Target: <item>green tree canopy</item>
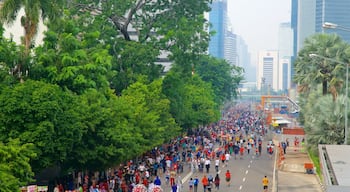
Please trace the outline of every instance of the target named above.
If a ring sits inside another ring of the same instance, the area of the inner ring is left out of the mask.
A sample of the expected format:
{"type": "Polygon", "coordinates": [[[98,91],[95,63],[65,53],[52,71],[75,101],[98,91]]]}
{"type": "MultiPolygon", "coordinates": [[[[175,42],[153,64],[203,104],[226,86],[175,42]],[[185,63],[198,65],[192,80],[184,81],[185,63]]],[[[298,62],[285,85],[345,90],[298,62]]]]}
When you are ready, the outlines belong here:
{"type": "Polygon", "coordinates": [[[37,157],[33,150],[34,146],[33,144],[23,144],[17,139],[11,139],[6,143],[0,142],[0,191],[6,192],[10,192],[19,191],[20,187],[25,185],[29,182],[33,181],[34,174],[29,163],[31,159],[37,157]]]}
{"type": "Polygon", "coordinates": [[[0,141],[7,142],[11,139],[19,138],[22,143],[35,143],[35,151],[38,157],[30,162],[34,171],[39,171],[43,168],[61,163],[70,155],[74,143],[80,141],[82,133],[84,129],[81,125],[79,107],[80,109],[78,98],[68,92],[64,92],[57,86],[37,81],[29,80],[23,83],[18,84],[13,87],[6,87],[1,91],[0,98],[0,141]]]}
{"type": "Polygon", "coordinates": [[[18,76],[22,80],[22,75],[26,74],[29,68],[28,64],[30,61],[28,57],[30,52],[30,50],[33,45],[34,37],[36,36],[39,23],[41,16],[43,20],[47,19],[51,21],[54,21],[61,16],[59,15],[62,13],[61,8],[65,1],[61,0],[53,0],[49,1],[45,0],[34,0],[30,1],[24,0],[4,0],[2,5],[0,8],[0,23],[5,23],[12,24],[16,19],[19,13],[22,8],[24,9],[24,16],[21,17],[21,24],[24,29],[24,33],[23,44],[25,48],[23,58],[23,60],[16,65],[16,67],[12,68],[13,74],[18,76]]]}
{"type": "Polygon", "coordinates": [[[37,48],[36,50],[35,63],[30,72],[30,77],[33,79],[49,82],[47,83],[57,84],[74,92],[80,94],[90,88],[101,89],[105,89],[109,87],[109,83],[107,77],[112,65],[111,62],[112,58],[109,54],[108,50],[108,46],[100,42],[99,41],[100,32],[96,31],[82,33],[73,21],[68,21],[61,23],[62,28],[59,34],[53,31],[48,31],[44,40],[44,45],[37,48]]]}
{"type": "Polygon", "coordinates": [[[195,70],[195,72],[206,82],[211,84],[214,92],[216,96],[215,101],[220,105],[225,101],[230,100],[238,95],[237,91],[239,84],[243,79],[243,68],[236,66],[232,66],[224,60],[220,60],[212,57],[203,56],[200,61],[195,70]]]}

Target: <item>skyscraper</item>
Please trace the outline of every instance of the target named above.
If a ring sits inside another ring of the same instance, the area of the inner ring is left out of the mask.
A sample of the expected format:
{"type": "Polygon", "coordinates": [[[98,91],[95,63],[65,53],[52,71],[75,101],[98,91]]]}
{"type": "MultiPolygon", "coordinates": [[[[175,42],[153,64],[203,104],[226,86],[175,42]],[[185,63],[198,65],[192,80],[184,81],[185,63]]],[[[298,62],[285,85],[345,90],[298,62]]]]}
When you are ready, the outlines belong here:
{"type": "MultiPolygon", "coordinates": [[[[294,68],[294,62],[297,56],[297,42],[298,38],[297,36],[298,18],[298,0],[291,0],[291,20],[290,18],[291,23],[291,27],[293,34],[293,53],[291,57],[291,69],[290,73],[291,79],[293,79],[295,71],[294,68]]],[[[293,81],[291,81],[291,87],[295,87],[293,81]]]]}
{"type": "Polygon", "coordinates": [[[281,23],[279,27],[279,35],[278,48],[279,52],[278,79],[279,83],[278,86],[278,90],[282,90],[287,92],[287,91],[291,86],[291,61],[293,54],[293,31],[291,27],[291,23],[287,22],[285,23],[281,23]]]}
{"type": "Polygon", "coordinates": [[[257,78],[257,85],[258,89],[263,90],[269,89],[274,90],[279,90],[278,86],[279,82],[278,73],[278,65],[279,61],[278,56],[278,52],[276,51],[260,51],[259,53],[258,60],[257,73],[258,71],[257,78]]]}
{"type": "Polygon", "coordinates": [[[342,26],[349,28],[350,28],[350,0],[316,0],[316,15],[315,28],[316,32],[335,33],[336,33],[341,36],[344,41],[350,42],[350,32],[337,29],[323,29],[323,25],[325,22],[329,22],[342,26]]]}
{"type": "Polygon", "coordinates": [[[227,31],[224,40],[224,59],[230,63],[232,65],[238,65],[238,61],[237,58],[238,58],[237,53],[237,35],[235,34],[231,31],[227,31]]]}
{"type": "Polygon", "coordinates": [[[315,34],[315,21],[317,16],[316,13],[316,4],[315,0],[299,0],[298,5],[298,16],[297,39],[297,51],[299,51],[303,46],[305,39],[314,34],[315,34]]]}
{"type": "Polygon", "coordinates": [[[244,68],[244,77],[246,81],[251,82],[256,82],[256,70],[255,66],[253,66],[252,67],[250,58],[251,56],[248,50],[248,47],[245,41],[241,36],[237,35],[237,65],[243,68],[244,68]]]}
{"type": "Polygon", "coordinates": [[[209,13],[209,23],[210,21],[211,25],[209,28],[210,31],[215,31],[215,33],[211,38],[209,44],[209,54],[215,57],[219,58],[224,59],[225,39],[225,37],[227,29],[227,0],[214,0],[211,5],[211,10],[209,13]]]}

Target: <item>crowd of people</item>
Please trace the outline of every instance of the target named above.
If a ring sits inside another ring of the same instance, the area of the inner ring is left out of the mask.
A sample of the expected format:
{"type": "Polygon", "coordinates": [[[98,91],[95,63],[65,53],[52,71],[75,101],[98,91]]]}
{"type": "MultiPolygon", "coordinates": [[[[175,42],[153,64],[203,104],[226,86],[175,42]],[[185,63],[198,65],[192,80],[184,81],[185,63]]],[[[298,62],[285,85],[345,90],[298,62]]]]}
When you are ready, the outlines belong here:
{"type": "MultiPolygon", "coordinates": [[[[79,186],[78,191],[101,192],[133,192],[137,186],[141,185],[147,190],[151,192],[156,190],[160,191],[162,186],[170,187],[173,192],[181,191],[184,187],[181,176],[185,166],[194,173],[203,173],[203,178],[190,178],[188,182],[188,190],[191,192],[197,192],[199,183],[201,183],[205,192],[210,191],[214,188],[218,190],[220,186],[220,178],[218,172],[220,164],[227,167],[231,157],[235,159],[244,159],[245,155],[255,152],[258,158],[261,154],[262,148],[262,137],[266,134],[267,130],[265,126],[265,122],[260,113],[249,109],[252,107],[248,105],[236,105],[223,113],[220,121],[194,130],[193,134],[182,137],[177,137],[169,143],[155,148],[138,159],[130,160],[113,169],[102,172],[88,173],[79,172],[76,176],[76,182],[79,186]],[[209,173],[214,163],[215,172],[214,177],[209,173]]],[[[225,174],[225,179],[227,186],[230,186],[231,175],[228,169],[225,174]]],[[[63,186],[59,184],[55,187],[55,192],[63,192],[63,186]]],[[[269,143],[268,153],[273,153],[273,143],[269,143]]]]}

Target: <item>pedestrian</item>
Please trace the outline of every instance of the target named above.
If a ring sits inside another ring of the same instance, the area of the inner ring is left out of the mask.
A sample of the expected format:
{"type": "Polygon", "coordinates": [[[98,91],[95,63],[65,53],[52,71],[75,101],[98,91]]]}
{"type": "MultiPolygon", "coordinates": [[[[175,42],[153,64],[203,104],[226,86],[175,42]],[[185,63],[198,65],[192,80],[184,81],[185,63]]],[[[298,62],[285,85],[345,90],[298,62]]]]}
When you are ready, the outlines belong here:
{"type": "Polygon", "coordinates": [[[240,148],[239,152],[240,150],[240,159],[243,159],[244,152],[244,148],[243,144],[241,144],[240,148]]]}
{"type": "Polygon", "coordinates": [[[201,181],[202,181],[203,188],[204,192],[206,192],[206,189],[209,183],[207,176],[204,174],[204,176],[203,176],[201,181]]]}
{"type": "Polygon", "coordinates": [[[248,142],[247,146],[247,150],[248,156],[250,153],[250,149],[251,151],[252,146],[250,142],[248,142]]]}
{"type": "Polygon", "coordinates": [[[269,181],[266,175],[265,175],[263,179],[262,180],[263,188],[264,192],[267,192],[268,190],[269,181]]]}
{"type": "Polygon", "coordinates": [[[226,158],[225,153],[222,153],[221,158],[222,163],[224,166],[226,158]]]}
{"type": "Polygon", "coordinates": [[[198,188],[199,180],[197,176],[196,176],[193,183],[194,188],[194,192],[197,192],[198,188]]]}
{"type": "Polygon", "coordinates": [[[154,189],[156,185],[154,183],[150,182],[148,186],[148,191],[150,191],[150,192],[154,190],[152,189],[154,189]]]}
{"type": "Polygon", "coordinates": [[[227,184],[228,187],[230,187],[231,179],[231,174],[229,170],[227,170],[226,174],[225,172],[225,177],[227,184]]]}
{"type": "Polygon", "coordinates": [[[156,175],[156,179],[154,180],[154,184],[160,186],[161,185],[161,181],[158,175],[157,177],[156,175]]]}
{"type": "Polygon", "coordinates": [[[282,146],[283,152],[285,155],[286,153],[287,144],[284,142],[282,142],[282,146]]]}
{"type": "Polygon", "coordinates": [[[237,159],[237,155],[238,155],[240,149],[237,143],[233,146],[234,150],[235,159],[237,159]]]}
{"type": "Polygon", "coordinates": [[[219,190],[220,180],[219,174],[216,174],[215,178],[214,179],[215,189],[218,190],[219,190]]]}
{"type": "Polygon", "coordinates": [[[211,192],[212,186],[212,181],[209,181],[207,187],[206,185],[206,189],[209,191],[207,192],[211,192]]]}
{"type": "Polygon", "coordinates": [[[193,186],[194,182],[193,178],[190,178],[189,183],[189,192],[193,192],[193,186]]]}
{"type": "Polygon", "coordinates": [[[172,188],[172,192],[177,192],[177,185],[175,183],[170,187],[172,188]]]}
{"type": "Polygon", "coordinates": [[[182,182],[182,178],[179,174],[177,180],[178,191],[176,192],[182,192],[182,187],[183,189],[182,182]]]}
{"type": "Polygon", "coordinates": [[[215,163],[215,171],[218,172],[219,170],[219,166],[220,162],[219,158],[216,158],[215,163]]]}
{"type": "Polygon", "coordinates": [[[272,159],[273,151],[273,146],[271,145],[268,147],[268,151],[270,159],[272,159]]]}
{"type": "Polygon", "coordinates": [[[170,174],[169,170],[166,170],[165,177],[166,184],[168,187],[170,180],[170,174]]]}
{"type": "Polygon", "coordinates": [[[230,157],[230,155],[228,151],[225,155],[225,166],[227,167],[230,157]]]}
{"type": "Polygon", "coordinates": [[[208,157],[205,161],[206,173],[209,173],[210,165],[210,160],[208,157]]]}

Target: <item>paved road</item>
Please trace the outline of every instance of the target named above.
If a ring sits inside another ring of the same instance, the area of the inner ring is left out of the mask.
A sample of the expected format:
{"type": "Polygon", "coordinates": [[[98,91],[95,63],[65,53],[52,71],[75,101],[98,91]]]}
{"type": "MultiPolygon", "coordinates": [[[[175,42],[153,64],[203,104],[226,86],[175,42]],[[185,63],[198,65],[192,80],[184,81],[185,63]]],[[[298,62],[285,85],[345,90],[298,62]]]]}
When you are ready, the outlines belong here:
{"type": "MultiPolygon", "coordinates": [[[[263,147],[262,154],[258,159],[252,154],[245,154],[243,160],[238,157],[236,159],[232,156],[227,167],[220,165],[219,175],[220,179],[220,191],[248,192],[254,191],[255,192],[263,191],[262,188],[262,178],[266,175],[269,179],[270,183],[269,188],[271,192],[273,182],[274,160],[274,155],[271,160],[266,151],[267,140],[272,137],[267,137],[263,143],[263,147]],[[225,172],[229,169],[231,173],[232,177],[231,181],[231,185],[229,188],[226,184],[225,177],[225,172]]],[[[183,187],[181,192],[189,192],[188,182],[191,177],[193,178],[197,177],[201,181],[202,176],[205,174],[208,176],[210,173],[214,178],[216,174],[214,166],[214,162],[212,160],[211,167],[209,173],[205,173],[205,171],[205,169],[203,173],[196,172],[192,174],[189,169],[189,165],[185,166],[184,173],[180,174],[183,182],[183,187]]],[[[170,192],[171,190],[169,186],[162,185],[165,192],[170,192]]],[[[200,181],[198,188],[198,192],[204,191],[200,181]]],[[[164,174],[161,180],[164,181],[164,174]]],[[[211,191],[216,191],[213,185],[213,190],[211,191]]]]}

